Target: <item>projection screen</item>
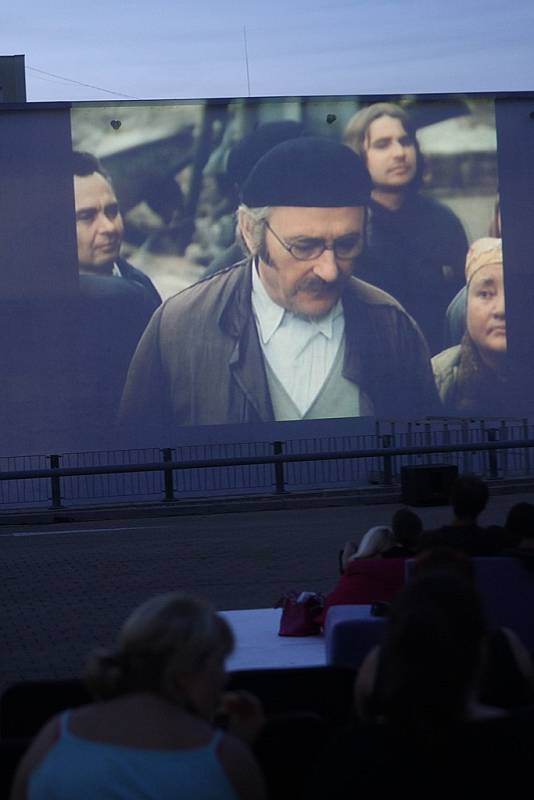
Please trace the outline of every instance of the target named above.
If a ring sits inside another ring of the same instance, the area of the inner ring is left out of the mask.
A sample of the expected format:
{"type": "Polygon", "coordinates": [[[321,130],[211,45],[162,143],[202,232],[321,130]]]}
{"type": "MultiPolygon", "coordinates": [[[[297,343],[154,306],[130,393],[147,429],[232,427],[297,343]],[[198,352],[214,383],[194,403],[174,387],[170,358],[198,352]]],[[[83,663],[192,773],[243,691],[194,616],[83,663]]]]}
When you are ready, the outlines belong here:
{"type": "Polygon", "coordinates": [[[1,322],[4,344],[0,367],[6,389],[0,432],[2,454],[121,447],[171,446],[207,426],[228,427],[246,439],[291,423],[305,430],[352,430],[372,419],[528,415],[532,404],[530,352],[530,182],[533,158],[528,142],[530,101],[526,97],[461,96],[315,97],[8,106],[1,109],[2,216],[1,322]],[[339,197],[358,158],[370,187],[369,199],[345,203],[339,197]],[[277,202],[261,209],[245,203],[247,181],[262,190],[262,181],[275,183],[277,202]],[[338,157],[350,166],[336,178],[334,161],[338,157]],[[288,160],[282,177],[274,178],[284,151],[288,160]],[[321,197],[322,181],[333,193],[321,197]]]}

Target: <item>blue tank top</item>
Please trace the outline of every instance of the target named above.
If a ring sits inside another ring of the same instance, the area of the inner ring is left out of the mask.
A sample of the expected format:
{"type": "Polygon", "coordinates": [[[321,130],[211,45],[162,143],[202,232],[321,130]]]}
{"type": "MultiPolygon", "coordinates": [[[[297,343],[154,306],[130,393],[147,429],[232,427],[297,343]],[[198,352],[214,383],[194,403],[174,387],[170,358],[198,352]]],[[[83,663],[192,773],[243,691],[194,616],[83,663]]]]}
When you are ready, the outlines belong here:
{"type": "Polygon", "coordinates": [[[217,749],[222,733],[217,731],[208,745],[196,748],[179,750],[151,750],[91,741],[71,734],[68,729],[69,710],[61,716],[60,737],[30,776],[27,791],[27,800],[146,800],[239,800],[217,757],[217,749]]]}

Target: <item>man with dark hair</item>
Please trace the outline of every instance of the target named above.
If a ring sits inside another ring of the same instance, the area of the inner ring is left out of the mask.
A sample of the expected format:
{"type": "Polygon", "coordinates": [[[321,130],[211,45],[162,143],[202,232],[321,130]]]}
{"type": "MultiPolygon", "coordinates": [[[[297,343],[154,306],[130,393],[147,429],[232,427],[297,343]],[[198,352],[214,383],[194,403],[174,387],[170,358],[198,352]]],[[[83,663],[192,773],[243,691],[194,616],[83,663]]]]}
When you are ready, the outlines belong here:
{"type": "Polygon", "coordinates": [[[157,443],[172,434],[178,426],[375,415],[416,416],[431,413],[437,402],[425,341],[416,325],[392,297],[351,275],[364,247],[365,207],[370,191],[369,177],[359,158],[348,147],[320,137],[298,137],[275,146],[259,160],[244,183],[238,217],[239,232],[250,259],[191,287],[166,302],[153,317],[132,361],[122,403],[123,419],[157,443]]]}
{"type": "Polygon", "coordinates": [[[511,507],[506,517],[505,528],[509,547],[513,547],[522,548],[531,551],[531,555],[534,556],[534,504],[527,502],[520,502],[511,507]]]}
{"type": "Polygon", "coordinates": [[[489,497],[489,492],[487,484],[481,479],[473,475],[464,475],[456,479],[452,487],[450,501],[456,520],[466,524],[476,523],[479,516],[486,507],[489,497]]]}
{"type": "Polygon", "coordinates": [[[423,549],[436,546],[445,546],[460,550],[471,556],[490,556],[499,553],[505,544],[503,527],[494,525],[484,528],[478,524],[478,517],[485,510],[489,497],[488,485],[481,479],[474,475],[464,475],[458,477],[452,486],[450,500],[454,516],[452,523],[436,530],[423,534],[421,541],[423,549]]]}
{"type": "Polygon", "coordinates": [[[375,103],[358,111],[348,122],[344,136],[345,143],[361,156],[373,181],[368,228],[368,252],[360,274],[362,278],[382,288],[396,298],[419,324],[433,355],[443,348],[443,320],[448,305],[463,283],[463,268],[468,244],[461,222],[449,208],[420,192],[424,171],[424,163],[413,122],[406,110],[394,103],[375,103]]]}
{"type": "Polygon", "coordinates": [[[75,206],[79,269],[81,274],[119,277],[131,281],[144,288],[148,300],[152,305],[154,311],[161,303],[161,299],[151,280],[142,272],[120,257],[124,228],[121,212],[110,178],[104,171],[98,159],[90,153],[74,151],[72,161],[74,180],[75,206]]]}
{"type": "Polygon", "coordinates": [[[418,514],[407,508],[401,508],[394,513],[391,524],[394,540],[394,545],[382,553],[382,558],[411,558],[416,554],[423,528],[422,521],[418,514]]]}
{"type": "Polygon", "coordinates": [[[80,416],[94,443],[102,442],[106,447],[110,433],[114,428],[122,391],[131,358],[151,316],[161,302],[158,292],[148,277],[120,256],[124,228],[119,206],[111,181],[94,155],[75,151],[72,157],[79,270],[79,292],[76,321],[79,340],[76,347],[80,362],[83,366],[79,376],[80,416]]]}

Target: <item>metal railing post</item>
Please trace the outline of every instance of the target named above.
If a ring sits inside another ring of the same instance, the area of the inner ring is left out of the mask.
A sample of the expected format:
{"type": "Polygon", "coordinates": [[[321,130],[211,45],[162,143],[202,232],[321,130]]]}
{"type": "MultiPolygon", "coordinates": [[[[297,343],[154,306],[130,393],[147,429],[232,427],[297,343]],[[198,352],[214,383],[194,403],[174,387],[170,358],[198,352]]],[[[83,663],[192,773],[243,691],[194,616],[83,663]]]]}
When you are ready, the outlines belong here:
{"type": "MultiPolygon", "coordinates": [[[[426,422],[424,425],[424,439],[426,448],[432,446],[432,431],[430,423],[426,422]]],[[[432,456],[430,453],[425,456],[425,462],[430,465],[432,462],[432,456]]]]}
{"type": "MultiPolygon", "coordinates": [[[[281,461],[274,464],[275,472],[275,490],[276,494],[281,494],[285,493],[285,488],[284,465],[281,461]]],[[[283,443],[280,441],[273,441],[273,455],[281,455],[283,452],[283,443]]]]}
{"type": "MultiPolygon", "coordinates": [[[[402,446],[395,446],[395,434],[382,434],[378,442],[372,441],[373,447],[368,449],[362,446],[358,436],[356,449],[315,452],[294,452],[289,443],[278,441],[265,444],[271,451],[258,456],[241,456],[237,458],[203,458],[176,460],[176,449],[160,449],[161,458],[157,460],[157,449],[152,449],[154,462],[121,464],[114,463],[94,466],[61,466],[62,456],[56,454],[45,456],[51,466],[45,469],[0,469],[0,488],[7,481],[38,480],[44,482],[51,487],[51,509],[62,508],[62,478],[77,478],[83,476],[91,476],[148,473],[163,473],[166,500],[173,500],[175,492],[182,497],[181,480],[174,489],[174,473],[183,474],[187,470],[212,469],[225,469],[236,466],[253,467],[264,465],[274,466],[275,487],[271,486],[265,491],[273,491],[280,495],[287,491],[285,483],[285,465],[324,462],[338,462],[346,459],[367,460],[371,459],[380,476],[379,481],[391,485],[398,480],[398,467],[408,456],[414,456],[419,460],[424,456],[453,458],[457,454],[463,454],[464,465],[476,457],[484,472],[490,467],[492,478],[506,475],[506,458],[510,452],[515,460],[522,450],[527,451],[534,447],[534,439],[504,438],[514,433],[502,420],[500,428],[484,428],[469,430],[469,419],[462,419],[460,432],[463,443],[402,446]],[[473,434],[478,434],[478,440],[483,432],[483,441],[473,441],[473,434]]],[[[291,486],[296,485],[292,469],[288,477],[291,486]]],[[[528,433],[528,422],[523,422],[523,430],[528,433]]],[[[462,463],[461,455],[457,460],[462,463]]],[[[528,460],[533,463],[533,456],[528,460]]]]}
{"type": "MultiPolygon", "coordinates": [[[[61,497],[61,486],[60,477],[56,475],[52,475],[50,479],[51,485],[51,509],[62,508],[61,497]]],[[[59,469],[60,465],[60,456],[56,454],[49,455],[50,469],[59,469]]]]}
{"type": "Polygon", "coordinates": [[[173,462],[172,453],[172,448],[165,448],[161,449],[163,461],[164,483],[164,501],[172,501],[176,498],[174,496],[173,473],[172,466],[168,466],[173,462]]]}
{"type": "MultiPolygon", "coordinates": [[[[524,473],[529,476],[530,473],[530,457],[528,449],[523,450],[524,466],[524,473]]],[[[523,418],[522,423],[522,435],[524,439],[528,438],[528,420],[525,418],[523,418]]]]}
{"type": "MultiPolygon", "coordinates": [[[[469,445],[469,436],[468,419],[462,419],[461,424],[461,440],[463,445],[469,445]]],[[[472,468],[471,465],[471,454],[466,449],[463,454],[463,466],[462,471],[465,473],[470,473],[472,468]]]]}
{"type": "MultiPolygon", "coordinates": [[[[392,459],[392,455],[385,455],[383,458],[383,483],[388,486],[392,485],[393,481],[392,459]]],[[[392,436],[388,435],[382,435],[382,447],[385,449],[392,447],[392,436]]]]}
{"type": "MultiPolygon", "coordinates": [[[[488,453],[489,473],[491,478],[498,478],[498,463],[497,452],[494,450],[490,450],[488,453]]],[[[498,429],[494,428],[486,428],[485,431],[487,438],[489,442],[497,442],[497,437],[498,429]]]]}

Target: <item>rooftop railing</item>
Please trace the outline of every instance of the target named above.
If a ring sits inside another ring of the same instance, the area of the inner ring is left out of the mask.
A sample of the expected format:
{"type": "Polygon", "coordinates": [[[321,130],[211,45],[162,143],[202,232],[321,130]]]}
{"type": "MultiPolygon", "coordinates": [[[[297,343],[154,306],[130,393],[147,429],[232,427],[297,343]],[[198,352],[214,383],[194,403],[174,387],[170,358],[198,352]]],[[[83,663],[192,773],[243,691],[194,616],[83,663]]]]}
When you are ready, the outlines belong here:
{"type": "Polygon", "coordinates": [[[532,474],[534,430],[526,420],[467,420],[435,419],[417,423],[379,422],[373,435],[312,438],[282,441],[215,444],[158,449],[102,451],[0,458],[0,508],[35,507],[66,507],[123,502],[174,501],[187,498],[277,494],[328,489],[345,489],[378,486],[394,488],[400,484],[402,466],[442,464],[457,465],[460,472],[470,472],[494,480],[528,476],[532,474]]]}

